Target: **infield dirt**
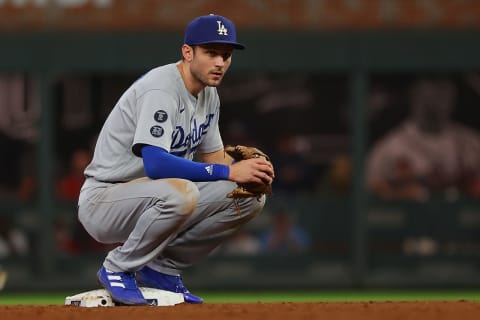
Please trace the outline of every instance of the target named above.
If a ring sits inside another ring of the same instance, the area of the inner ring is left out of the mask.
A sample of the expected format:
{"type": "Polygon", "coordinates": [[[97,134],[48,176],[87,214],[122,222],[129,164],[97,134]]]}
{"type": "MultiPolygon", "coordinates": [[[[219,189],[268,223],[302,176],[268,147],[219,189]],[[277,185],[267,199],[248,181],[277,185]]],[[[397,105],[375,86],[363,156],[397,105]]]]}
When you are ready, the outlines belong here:
{"type": "Polygon", "coordinates": [[[59,319],[82,320],[119,320],[123,319],[162,320],[215,320],[219,319],[234,320],[281,320],[285,319],[326,320],[346,319],[351,320],[375,320],[396,319],[407,320],[412,319],[431,320],[456,319],[467,320],[480,319],[480,302],[462,301],[401,302],[329,302],[295,303],[291,302],[269,303],[218,303],[198,305],[183,304],[166,307],[105,307],[89,308],[70,306],[49,305],[37,306],[22,305],[0,306],[0,319],[5,320],[55,320],[59,319]]]}

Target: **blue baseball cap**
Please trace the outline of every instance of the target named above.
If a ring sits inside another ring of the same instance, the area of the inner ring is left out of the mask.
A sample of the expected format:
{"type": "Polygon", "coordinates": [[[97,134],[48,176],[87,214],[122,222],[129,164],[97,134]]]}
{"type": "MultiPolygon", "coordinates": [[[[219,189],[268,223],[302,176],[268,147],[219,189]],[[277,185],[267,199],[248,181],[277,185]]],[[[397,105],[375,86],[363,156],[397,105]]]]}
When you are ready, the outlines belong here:
{"type": "Polygon", "coordinates": [[[235,25],[231,20],[219,15],[210,14],[210,15],[201,16],[196,18],[189,23],[186,29],[184,43],[190,45],[199,45],[213,43],[231,44],[236,49],[244,49],[245,45],[237,42],[235,25]]]}

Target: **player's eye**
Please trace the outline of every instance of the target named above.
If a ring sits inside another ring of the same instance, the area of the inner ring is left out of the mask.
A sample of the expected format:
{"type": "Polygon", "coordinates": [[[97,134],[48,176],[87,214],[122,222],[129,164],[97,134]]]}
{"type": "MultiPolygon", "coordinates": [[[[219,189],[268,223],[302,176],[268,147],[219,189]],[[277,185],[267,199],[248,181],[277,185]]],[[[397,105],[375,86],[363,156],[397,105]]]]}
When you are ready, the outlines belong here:
{"type": "Polygon", "coordinates": [[[210,49],[212,50],[206,50],[205,52],[209,57],[213,58],[217,57],[221,57],[224,61],[226,61],[232,56],[232,52],[230,51],[225,51],[221,50],[221,51],[210,49]]]}
{"type": "Polygon", "coordinates": [[[212,50],[209,50],[205,53],[211,57],[213,57],[217,56],[217,53],[216,52],[212,50]]]}
{"type": "Polygon", "coordinates": [[[231,52],[227,52],[223,54],[222,57],[224,61],[228,60],[232,55],[232,54],[231,52]]]}

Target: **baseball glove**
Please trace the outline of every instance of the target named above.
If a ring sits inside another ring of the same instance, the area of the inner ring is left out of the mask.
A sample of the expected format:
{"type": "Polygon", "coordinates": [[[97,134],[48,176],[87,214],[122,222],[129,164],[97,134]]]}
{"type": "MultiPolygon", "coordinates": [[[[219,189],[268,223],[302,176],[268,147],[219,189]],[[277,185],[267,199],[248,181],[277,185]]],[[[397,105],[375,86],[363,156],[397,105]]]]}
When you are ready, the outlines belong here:
{"type": "MultiPolygon", "coordinates": [[[[227,198],[231,198],[235,199],[242,198],[255,197],[259,198],[264,194],[271,195],[272,191],[272,185],[265,183],[245,183],[241,184],[237,184],[237,187],[229,193],[227,194],[227,198]]],[[[267,161],[271,161],[270,160],[269,156],[262,151],[257,148],[239,145],[235,146],[227,146],[224,148],[225,152],[231,156],[235,161],[239,161],[254,158],[264,157],[267,161]]]]}

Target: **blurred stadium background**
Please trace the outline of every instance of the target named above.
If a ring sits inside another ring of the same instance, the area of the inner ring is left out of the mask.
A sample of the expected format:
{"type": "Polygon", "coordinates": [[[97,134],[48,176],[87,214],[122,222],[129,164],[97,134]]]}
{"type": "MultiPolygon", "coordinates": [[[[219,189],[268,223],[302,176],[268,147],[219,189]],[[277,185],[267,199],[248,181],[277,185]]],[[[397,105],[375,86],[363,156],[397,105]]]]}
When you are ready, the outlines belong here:
{"type": "Polygon", "coordinates": [[[89,161],[97,133],[113,105],[128,85],[150,68],[179,60],[184,27],[193,17],[210,13],[225,15],[236,23],[240,41],[247,45],[247,51],[235,53],[232,69],[218,90],[222,100],[221,126],[226,144],[256,144],[272,155],[278,178],[263,214],[206,261],[188,270],[184,275],[191,289],[447,288],[476,288],[480,283],[480,164],[478,151],[480,123],[480,2],[475,0],[191,0],[0,0],[0,267],[9,273],[5,291],[89,290],[95,287],[95,274],[108,247],[93,243],[76,219],[76,200],[84,168],[89,161]],[[450,119],[469,129],[470,136],[456,140],[431,138],[424,147],[416,138],[410,142],[419,147],[405,156],[429,158],[436,170],[425,175],[416,175],[405,161],[386,169],[386,190],[368,182],[368,169],[374,147],[409,116],[411,86],[421,76],[446,79],[449,85],[426,92],[428,104],[450,102],[454,108],[450,119]],[[441,95],[451,90],[455,99],[441,95]],[[464,161],[475,164],[465,168],[464,161]]]}

